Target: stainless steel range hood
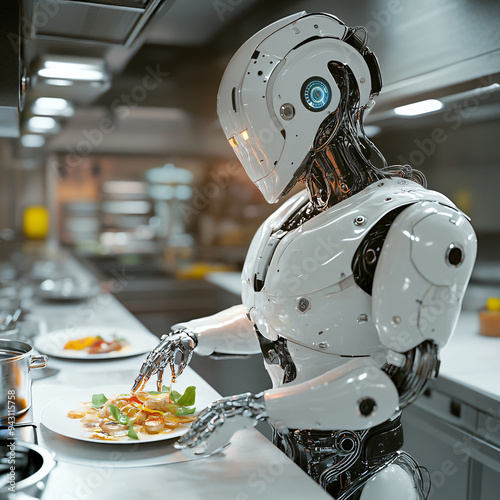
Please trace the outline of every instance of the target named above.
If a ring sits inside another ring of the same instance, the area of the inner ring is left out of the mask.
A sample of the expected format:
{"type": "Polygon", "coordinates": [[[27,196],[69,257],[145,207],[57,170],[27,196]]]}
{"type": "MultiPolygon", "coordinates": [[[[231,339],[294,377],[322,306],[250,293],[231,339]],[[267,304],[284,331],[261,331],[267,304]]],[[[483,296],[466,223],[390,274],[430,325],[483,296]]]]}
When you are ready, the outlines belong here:
{"type": "Polygon", "coordinates": [[[25,81],[22,77],[21,46],[20,29],[20,18],[19,5],[15,2],[1,2],[0,7],[0,49],[2,68],[0,82],[0,137],[19,137],[19,130],[20,112],[22,111],[25,89],[25,81]]]}
{"type": "Polygon", "coordinates": [[[116,45],[128,47],[135,41],[153,15],[160,9],[167,8],[172,4],[174,0],[34,0],[32,12],[30,13],[32,30],[31,37],[56,40],[66,40],[70,42],[81,42],[89,44],[116,45]]]}

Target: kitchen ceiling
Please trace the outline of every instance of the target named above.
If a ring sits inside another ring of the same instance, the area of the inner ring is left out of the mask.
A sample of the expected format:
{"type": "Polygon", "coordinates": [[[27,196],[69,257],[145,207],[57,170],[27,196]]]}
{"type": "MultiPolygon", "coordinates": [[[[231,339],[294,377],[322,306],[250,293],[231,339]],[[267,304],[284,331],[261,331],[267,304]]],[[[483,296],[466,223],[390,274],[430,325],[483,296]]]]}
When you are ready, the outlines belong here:
{"type": "Polygon", "coordinates": [[[61,132],[56,136],[47,136],[46,151],[66,152],[90,141],[92,154],[160,154],[227,155],[231,152],[217,123],[215,108],[218,85],[227,62],[240,45],[255,32],[278,18],[302,10],[332,12],[350,25],[366,25],[370,36],[369,44],[379,57],[386,86],[378,101],[371,121],[385,120],[393,106],[419,99],[420,95],[460,93],[474,89],[481,77],[488,75],[490,84],[497,81],[500,70],[499,2],[491,0],[479,0],[472,5],[466,0],[424,0],[420,2],[376,0],[353,2],[330,0],[287,1],[283,0],[91,0],[23,0],[23,18],[21,29],[24,45],[24,63],[32,77],[23,122],[30,118],[31,105],[37,97],[64,97],[75,104],[75,116],[59,119],[61,132]],[[34,74],[42,59],[51,55],[73,58],[92,58],[105,61],[111,79],[99,85],[87,85],[81,82],[63,87],[48,85],[34,74]],[[110,125],[103,130],[102,123],[110,125]]]}

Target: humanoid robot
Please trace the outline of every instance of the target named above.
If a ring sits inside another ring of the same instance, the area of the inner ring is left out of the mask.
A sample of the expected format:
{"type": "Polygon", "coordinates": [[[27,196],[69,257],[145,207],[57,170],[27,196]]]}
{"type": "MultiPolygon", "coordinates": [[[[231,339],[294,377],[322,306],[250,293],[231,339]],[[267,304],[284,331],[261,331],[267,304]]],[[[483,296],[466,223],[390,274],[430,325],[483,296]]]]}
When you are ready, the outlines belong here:
{"type": "Polygon", "coordinates": [[[218,95],[218,113],[224,132],[246,171],[269,203],[275,203],[298,182],[305,182],[306,189],[293,196],[262,224],[251,243],[242,272],[242,304],[212,316],[175,325],[146,359],[135,382],[134,391],[156,373],[160,387],[164,369],[168,367],[175,378],[181,374],[194,352],[203,355],[262,353],[273,388],[256,395],[249,393],[222,399],[201,412],[186,435],[179,440],[181,446],[197,447],[208,455],[224,448],[236,430],[253,426],[264,419],[274,427],[274,443],[336,499],[405,500],[427,498],[429,484],[417,463],[401,449],[403,441],[400,411],[422,393],[428,380],[438,374],[438,350],[446,344],[454,330],[476,255],[476,236],[468,219],[446,196],[426,189],[424,175],[408,166],[390,166],[363,131],[363,118],[382,86],[377,59],[367,46],[364,28],[350,28],[333,15],[299,13],[279,20],[251,37],[232,58],[223,76],[218,95]]]}

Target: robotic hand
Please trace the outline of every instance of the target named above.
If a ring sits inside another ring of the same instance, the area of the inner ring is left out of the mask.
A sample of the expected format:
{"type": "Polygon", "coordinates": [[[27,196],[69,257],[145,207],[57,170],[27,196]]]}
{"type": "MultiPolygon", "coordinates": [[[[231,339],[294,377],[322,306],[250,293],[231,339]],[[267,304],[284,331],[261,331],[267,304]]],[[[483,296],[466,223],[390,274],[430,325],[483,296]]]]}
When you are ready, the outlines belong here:
{"type": "Polygon", "coordinates": [[[148,355],[141,367],[140,371],[132,387],[132,391],[141,390],[153,374],[157,373],[157,386],[159,391],[161,391],[164,368],[168,365],[171,371],[172,381],[181,375],[190,360],[197,343],[196,335],[186,330],[181,329],[162,336],[161,341],[148,355]]]}
{"type": "Polygon", "coordinates": [[[150,352],[142,366],[131,391],[142,389],[152,375],[158,373],[158,390],[161,390],[163,372],[166,366],[170,366],[173,382],[180,376],[189,362],[195,348],[198,355],[209,356],[215,353],[227,354],[246,355],[260,352],[260,346],[256,336],[253,324],[248,318],[243,305],[237,305],[210,316],[174,325],[171,333],[163,336],[160,343],[150,352]]]}
{"type": "Polygon", "coordinates": [[[188,447],[194,448],[198,446],[204,446],[200,454],[210,455],[222,451],[235,431],[255,426],[257,422],[268,418],[263,393],[255,395],[246,393],[240,395],[224,398],[213,403],[202,411],[187,433],[181,437],[175,447],[181,449],[188,447]]]}

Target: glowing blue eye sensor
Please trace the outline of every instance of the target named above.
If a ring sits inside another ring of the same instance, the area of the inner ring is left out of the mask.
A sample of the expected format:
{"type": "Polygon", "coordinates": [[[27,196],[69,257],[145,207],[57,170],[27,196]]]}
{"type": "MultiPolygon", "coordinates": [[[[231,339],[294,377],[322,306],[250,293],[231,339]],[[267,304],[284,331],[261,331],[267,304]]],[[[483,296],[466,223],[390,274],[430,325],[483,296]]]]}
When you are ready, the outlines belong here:
{"type": "Polygon", "coordinates": [[[321,111],[329,105],[331,98],[331,89],[327,81],[320,77],[312,77],[305,81],[301,90],[301,99],[306,108],[312,111],[321,111]]]}

